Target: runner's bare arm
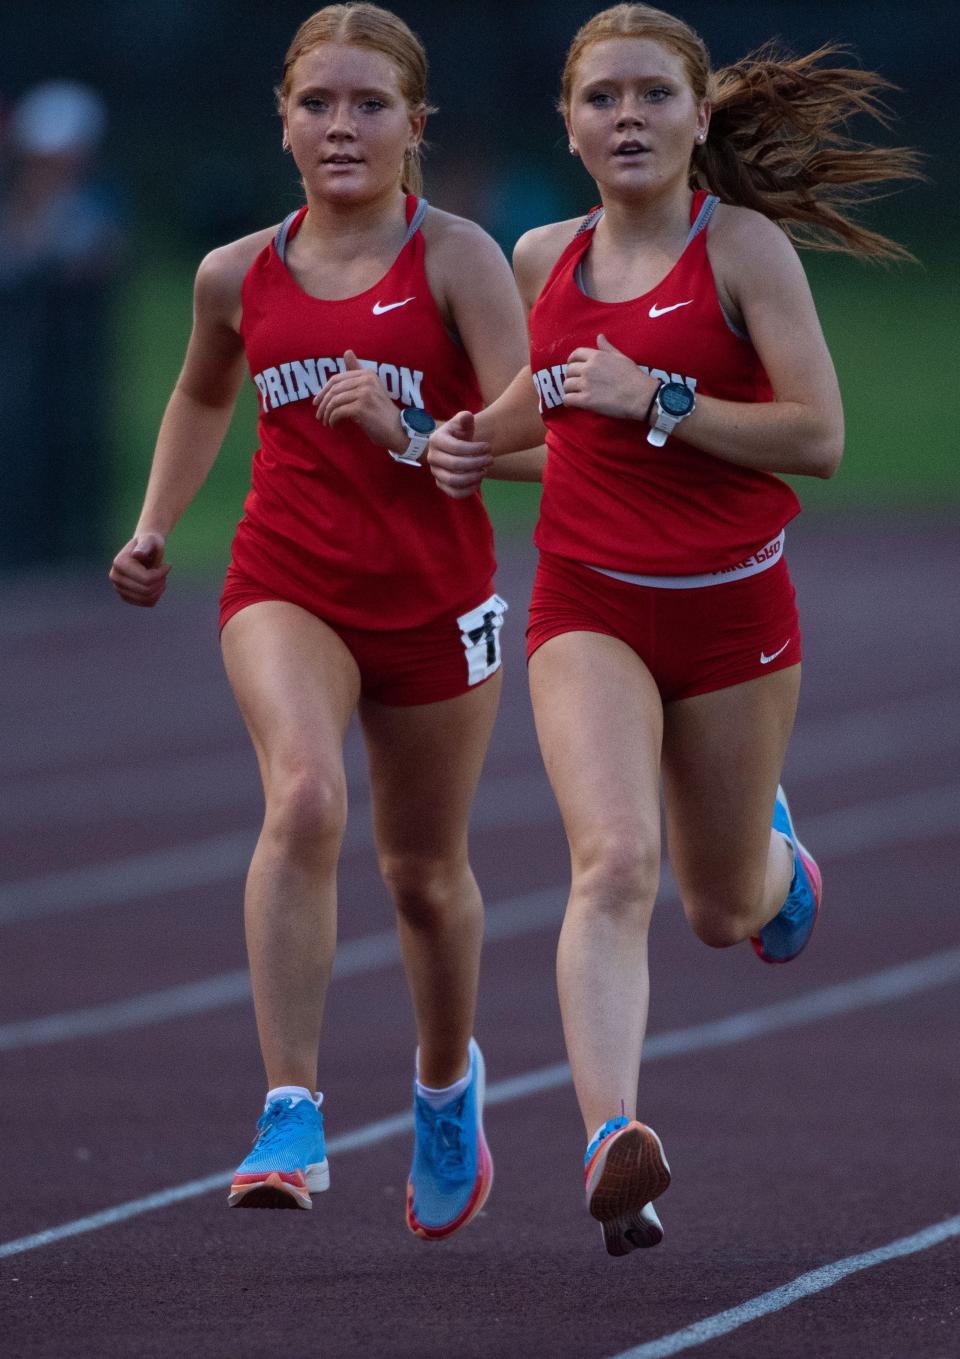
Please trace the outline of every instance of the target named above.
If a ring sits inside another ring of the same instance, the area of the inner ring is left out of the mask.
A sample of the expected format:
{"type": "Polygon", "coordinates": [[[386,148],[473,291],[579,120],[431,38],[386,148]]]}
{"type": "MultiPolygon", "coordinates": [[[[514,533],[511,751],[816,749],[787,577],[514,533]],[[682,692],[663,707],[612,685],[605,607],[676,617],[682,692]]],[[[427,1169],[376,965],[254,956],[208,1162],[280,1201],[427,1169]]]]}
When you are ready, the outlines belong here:
{"type": "MultiPolygon", "coordinates": [[[[480,228],[471,222],[438,213],[428,259],[434,260],[436,286],[441,289],[452,327],[459,335],[472,361],[485,402],[494,404],[527,361],[528,342],[524,313],[510,269],[498,245],[480,228]]],[[[542,425],[528,424],[529,434],[524,442],[514,442],[510,451],[488,466],[486,475],[505,480],[541,481],[545,454],[542,425]]]]}
{"type": "Polygon", "coordinates": [[[212,252],[201,262],[195,282],[193,326],[183,366],[169,400],[159,430],[143,505],[133,537],[116,556],[109,575],[120,596],[129,602],[150,606],[159,600],[169,568],[163,561],[165,540],[203,484],[217,456],[228,427],[244,372],[242,341],[239,334],[242,278],[259,249],[271,238],[267,230],[212,252]]]}
{"type": "MultiPolygon", "coordinates": [[[[694,412],[685,420],[677,437],[703,451],[740,466],[777,473],[831,477],[838,468],[843,448],[843,416],[837,380],[800,260],[784,233],[771,221],[751,210],[722,206],[717,211],[708,246],[721,300],[733,320],[748,333],[770,379],[775,398],[769,402],[732,402],[698,394],[694,412]]],[[[595,347],[579,347],[569,355],[564,391],[565,404],[617,417],[644,421],[659,383],[600,336],[595,347]]]]}
{"type": "Polygon", "coordinates": [[[240,288],[255,249],[238,250],[246,241],[213,251],[199,266],[194,291],[194,322],[184,362],[162,420],[138,531],[169,532],[201,487],[216,458],[226,432],[244,374],[243,349],[240,334],[240,288]]]}

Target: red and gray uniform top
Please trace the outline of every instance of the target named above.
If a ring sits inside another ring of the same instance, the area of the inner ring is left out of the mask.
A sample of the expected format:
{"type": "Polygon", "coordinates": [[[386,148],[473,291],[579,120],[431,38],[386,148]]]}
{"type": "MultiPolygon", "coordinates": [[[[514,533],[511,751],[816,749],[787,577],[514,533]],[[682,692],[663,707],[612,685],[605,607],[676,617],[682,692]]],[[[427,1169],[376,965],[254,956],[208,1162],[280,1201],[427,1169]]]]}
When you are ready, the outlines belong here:
{"type": "Polygon", "coordinates": [[[458,502],[441,493],[428,469],[398,463],[349,420],[331,429],[318,422],[312,401],[333,373],[345,370],[344,351],[352,348],[363,366],[377,372],[397,406],[420,407],[441,421],[462,409],[479,410],[483,398],[466,350],[447,329],[427,282],[422,224],[428,204],[408,194],[406,239],[388,272],[365,292],[340,300],[317,299],[300,287],[285,262],[287,247],[306,216],[306,206],[290,215],[252,264],[243,282],[241,335],[259,402],[259,447],[253,459],[252,484],[233,543],[234,569],[281,598],[290,582],[315,601],[315,611],[333,624],[380,630],[411,628],[474,604],[488,592],[495,567],[492,532],[479,492],[458,502]]]}
{"type": "Polygon", "coordinates": [[[563,378],[566,359],[577,346],[596,347],[599,333],[650,374],[687,385],[697,393],[737,402],[766,402],[774,399],[769,380],[749,337],[735,327],[722,308],[707,251],[707,227],[718,200],[701,190],[693,195],[690,231],[680,259],[650,292],[625,302],[607,303],[590,298],[579,283],[580,265],[603,209],[594,209],[556,263],[530,314],[531,364],[547,434],[548,459],[536,543],[545,552],[612,571],[650,576],[677,577],[725,570],[751,558],[778,535],[799,510],[799,502],[787,483],[772,474],[736,466],[684,443],[682,423],[661,448],[648,443],[643,423],[564,406],[563,378]]]}

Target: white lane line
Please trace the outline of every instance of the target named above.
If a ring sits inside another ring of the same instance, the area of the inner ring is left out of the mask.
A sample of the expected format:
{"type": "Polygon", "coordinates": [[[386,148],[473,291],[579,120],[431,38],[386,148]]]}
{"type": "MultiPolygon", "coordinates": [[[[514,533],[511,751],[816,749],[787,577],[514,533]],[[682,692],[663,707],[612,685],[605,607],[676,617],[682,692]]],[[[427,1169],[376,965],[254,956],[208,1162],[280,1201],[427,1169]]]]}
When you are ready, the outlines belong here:
{"type": "MultiPolygon", "coordinates": [[[[240,883],[249,863],[260,830],[252,828],[218,835],[189,844],[0,884],[0,925],[153,898],[161,894],[190,889],[236,878],[240,883]]],[[[544,775],[538,772],[497,778],[495,795],[481,795],[470,821],[472,831],[559,821],[544,775]]],[[[353,805],[343,846],[344,853],[372,845],[369,804],[357,802],[353,805]]]]}
{"type": "MultiPolygon", "coordinates": [[[[0,1025],[0,1052],[145,1026],[174,1018],[211,1012],[247,1001],[250,993],[246,968],[197,981],[94,1006],[0,1025]]],[[[804,837],[822,859],[876,848],[887,849],[956,832],[954,808],[960,798],[960,787],[950,797],[944,789],[920,791],[809,818],[803,824],[804,837]]],[[[558,888],[512,899],[487,910],[487,937],[491,940],[534,931],[559,920],[566,890],[558,888]],[[515,926],[508,924],[515,913],[522,917],[515,926]]],[[[334,975],[356,975],[373,967],[392,965],[400,958],[393,932],[345,942],[338,950],[334,975]]],[[[211,862],[211,873],[215,873],[224,844],[239,843],[241,837],[222,837],[221,849],[211,862]]],[[[659,905],[676,897],[666,873],[659,905]]],[[[0,891],[0,921],[4,902],[0,891]]]]}
{"type": "Polygon", "coordinates": [[[960,1216],[956,1216],[867,1252],[838,1260],[802,1275],[791,1282],[757,1296],[738,1306],[717,1314],[676,1332],[642,1344],[616,1355],[613,1359],[663,1359],[714,1340],[758,1319],[835,1285],[851,1275],[931,1248],[960,1235],[960,1216]]]}
{"type": "MultiPolygon", "coordinates": [[[[158,895],[243,878],[259,833],[257,829],[218,835],[191,844],[0,884],[0,925],[154,898],[158,895]]],[[[804,818],[800,830],[819,858],[842,852],[889,848],[952,836],[957,828],[956,806],[960,805],[960,782],[913,791],[804,818]]],[[[541,774],[499,779],[495,796],[480,798],[470,824],[474,830],[555,824],[559,835],[559,817],[541,774]]],[[[368,808],[360,807],[350,821],[344,843],[346,852],[370,845],[368,808]]]]}
{"type": "MultiPolygon", "coordinates": [[[[685,1053],[730,1045],[781,1030],[925,992],[960,979],[960,947],[846,983],[815,990],[803,997],[735,1015],[717,1021],[652,1035],[644,1045],[644,1064],[685,1053]]],[[[96,1213],[66,1224],[0,1244],[0,1260],[94,1230],[222,1188],[230,1179],[233,1171],[224,1171],[96,1213]]],[[[487,1105],[503,1104],[560,1087],[571,1081],[567,1063],[558,1063],[488,1085],[486,1092],[487,1105]]],[[[329,1140],[329,1153],[347,1153],[372,1146],[410,1129],[410,1113],[398,1114],[329,1140]]]]}
{"type": "MultiPolygon", "coordinates": [[[[12,1051],[149,1026],[158,1022],[207,1013],[250,1002],[250,981],[247,967],[204,979],[93,1006],[0,1025],[0,1051],[12,1051]]],[[[560,923],[566,898],[566,889],[560,886],[527,893],[486,908],[485,939],[491,941],[516,937],[560,923]]],[[[335,978],[355,976],[392,966],[400,962],[399,945],[395,929],[342,942],[338,947],[334,967],[335,978]]]]}
{"type": "MultiPolygon", "coordinates": [[[[100,1005],[0,1025],[0,1052],[145,1026],[174,1018],[211,1012],[247,1001],[250,993],[246,968],[100,1005]]],[[[955,807],[960,799],[960,786],[951,790],[921,790],[808,818],[803,823],[804,840],[815,847],[820,860],[875,848],[889,850],[897,846],[956,833],[955,807]]],[[[520,935],[559,921],[565,890],[558,888],[513,899],[487,910],[487,938],[507,938],[506,929],[520,935]],[[508,923],[514,914],[522,916],[514,927],[508,923]],[[529,929],[522,927],[526,917],[529,929]]],[[[340,945],[335,964],[335,975],[356,975],[373,967],[392,965],[400,958],[393,932],[386,932],[340,945]]],[[[675,897],[669,874],[665,874],[660,906],[675,897]]],[[[239,837],[221,837],[224,844],[239,841],[239,837]]],[[[4,903],[0,892],[0,921],[4,903]]],[[[217,855],[210,868],[216,873],[217,855]]]]}
{"type": "MultiPolygon", "coordinates": [[[[83,723],[45,728],[36,741],[24,742],[21,723],[0,731],[0,763],[6,774],[0,789],[0,825],[27,828],[55,817],[60,828],[102,823],[108,814],[126,815],[132,802],[140,800],[144,786],[151,787],[151,813],[191,810],[201,817],[215,807],[239,807],[245,816],[258,800],[259,787],[253,750],[239,734],[237,715],[222,704],[226,690],[221,676],[199,680],[191,695],[196,714],[178,714],[179,754],[151,763],[142,748],[122,764],[122,735],[109,712],[87,714],[83,723]],[[197,752],[189,749],[191,737],[205,748],[197,752]],[[207,749],[214,736],[222,748],[207,749]],[[103,764],[112,765],[105,778],[103,764]]],[[[943,752],[946,742],[956,747],[960,732],[953,718],[960,703],[960,687],[953,686],[881,701],[866,707],[804,718],[789,759],[789,781],[872,769],[943,752]]],[[[366,789],[366,769],[359,743],[351,740],[346,749],[351,802],[366,789]]],[[[152,733],[142,729],[137,734],[145,741],[152,733]]]]}
{"type": "Polygon", "coordinates": [[[249,862],[257,839],[257,831],[248,830],[209,837],[195,843],[125,857],[79,868],[49,873],[0,885],[0,924],[144,899],[185,888],[204,886],[242,873],[249,862]]]}

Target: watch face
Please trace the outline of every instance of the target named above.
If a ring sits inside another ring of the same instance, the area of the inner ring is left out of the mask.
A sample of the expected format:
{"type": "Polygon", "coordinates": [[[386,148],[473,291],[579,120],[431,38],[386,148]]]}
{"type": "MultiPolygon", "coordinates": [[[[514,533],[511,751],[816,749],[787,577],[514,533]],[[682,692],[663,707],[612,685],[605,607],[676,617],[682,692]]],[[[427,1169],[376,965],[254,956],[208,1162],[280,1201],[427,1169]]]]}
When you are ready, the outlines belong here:
{"type": "Polygon", "coordinates": [[[694,405],[694,396],[692,391],[683,383],[670,382],[663,385],[660,390],[658,398],[659,404],[664,411],[671,416],[678,417],[689,414],[694,405]]]}
{"type": "Polygon", "coordinates": [[[426,411],[413,407],[403,408],[402,417],[409,428],[419,434],[429,434],[436,428],[436,422],[426,411]]]}

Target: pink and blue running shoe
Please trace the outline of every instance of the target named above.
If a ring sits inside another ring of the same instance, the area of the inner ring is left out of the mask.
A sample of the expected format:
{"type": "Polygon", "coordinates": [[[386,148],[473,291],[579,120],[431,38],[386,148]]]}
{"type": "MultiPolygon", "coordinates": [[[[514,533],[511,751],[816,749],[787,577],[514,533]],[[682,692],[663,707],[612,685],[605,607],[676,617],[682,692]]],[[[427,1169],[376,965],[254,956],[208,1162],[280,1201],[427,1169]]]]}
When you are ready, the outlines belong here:
{"type": "Polygon", "coordinates": [[[484,1135],[482,1120],[485,1077],[483,1057],[476,1042],[470,1039],[470,1083],[462,1094],[440,1109],[434,1109],[414,1090],[414,1152],[407,1188],[406,1223],[414,1234],[426,1240],[438,1240],[449,1236],[469,1223],[483,1209],[493,1182],[493,1163],[484,1135]]]}
{"type": "Polygon", "coordinates": [[[605,1123],[588,1147],[585,1156],[585,1193],[587,1210],[600,1223],[606,1249],[611,1256],[623,1256],[635,1249],[653,1247],[663,1240],[663,1229],[652,1202],[666,1190],[670,1183],[670,1172],[659,1137],[650,1127],[621,1115],[605,1123]]]}
{"type": "Polygon", "coordinates": [[[794,871],[787,899],[778,914],[760,930],[758,937],[752,937],[751,942],[758,957],[770,964],[786,963],[797,957],[809,941],[818,917],[822,895],[822,878],[817,864],[797,838],[784,791],[778,786],[772,822],[774,828],[790,840],[794,853],[794,871]]]}
{"type": "Polygon", "coordinates": [[[312,1209],[311,1192],[325,1191],[329,1186],[329,1169],[326,1155],[322,1115],[312,1100],[284,1098],[271,1101],[257,1123],[257,1134],[251,1151],[235,1172],[228,1199],[229,1206],[253,1208],[312,1209]]]}

